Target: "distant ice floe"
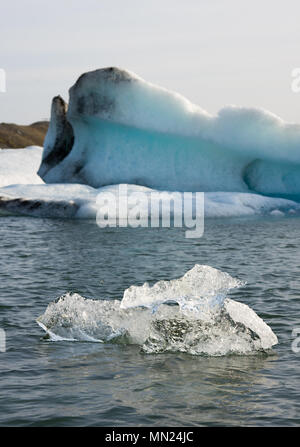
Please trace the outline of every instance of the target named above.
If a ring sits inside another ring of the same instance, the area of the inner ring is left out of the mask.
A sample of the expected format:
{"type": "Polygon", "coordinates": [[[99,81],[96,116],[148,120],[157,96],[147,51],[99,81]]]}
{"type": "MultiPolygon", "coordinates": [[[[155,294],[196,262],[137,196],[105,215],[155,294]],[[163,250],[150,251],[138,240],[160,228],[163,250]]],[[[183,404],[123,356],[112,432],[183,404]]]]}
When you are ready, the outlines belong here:
{"type": "Polygon", "coordinates": [[[43,184],[44,182],[37,173],[38,168],[40,164],[43,150],[43,148],[38,146],[33,146],[22,149],[0,149],[0,188],[12,184],[43,184]]]}
{"type": "Polygon", "coordinates": [[[231,354],[240,354],[245,355],[269,351],[278,341],[276,336],[268,325],[248,306],[227,297],[229,290],[245,285],[240,281],[233,278],[228,274],[206,265],[196,265],[181,278],[169,281],[160,281],[151,287],[147,283],[140,287],[132,286],[124,292],[123,300],[96,300],[86,299],[80,295],[67,293],[49,305],[44,313],[36,321],[52,341],[89,341],[105,343],[121,343],[139,345],[144,353],[183,352],[195,355],[221,356],[231,354]]]}
{"type": "MultiPolygon", "coordinates": [[[[125,185],[128,193],[126,196],[119,196],[119,184],[96,189],[87,185],[73,184],[42,184],[38,185],[11,185],[0,188],[0,211],[11,214],[41,217],[55,217],[89,219],[95,219],[99,208],[99,199],[103,193],[106,198],[108,192],[118,199],[120,205],[127,202],[127,197],[134,193],[143,193],[153,201],[151,193],[160,191],[136,185],[125,185]]],[[[206,218],[253,216],[266,216],[281,217],[287,215],[300,215],[300,203],[285,199],[268,197],[256,194],[228,192],[205,193],[204,208],[206,218]]],[[[173,209],[171,215],[175,216],[177,210],[173,209]]],[[[194,198],[191,206],[195,209],[194,198]]],[[[179,193],[184,203],[183,193],[179,193]]]]}

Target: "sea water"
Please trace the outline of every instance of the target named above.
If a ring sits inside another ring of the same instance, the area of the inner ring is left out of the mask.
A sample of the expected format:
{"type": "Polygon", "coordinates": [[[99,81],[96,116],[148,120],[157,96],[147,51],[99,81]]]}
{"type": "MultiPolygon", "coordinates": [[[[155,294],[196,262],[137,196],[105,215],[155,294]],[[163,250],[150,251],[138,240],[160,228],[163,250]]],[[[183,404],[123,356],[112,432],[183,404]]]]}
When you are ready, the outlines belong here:
{"type": "Polygon", "coordinates": [[[0,262],[0,327],[6,334],[5,352],[0,352],[1,398],[0,425],[87,426],[140,426],[300,425],[300,370],[296,336],[300,323],[300,229],[298,217],[284,217],[220,219],[206,219],[204,235],[198,239],[185,239],[184,228],[111,228],[101,229],[92,221],[7,216],[0,218],[1,257],[0,262]],[[267,323],[278,338],[278,344],[269,352],[258,352],[251,355],[193,355],[182,352],[145,353],[137,344],[91,341],[51,341],[35,321],[51,302],[68,292],[78,294],[88,300],[121,300],[125,290],[134,285],[140,286],[147,281],[152,286],[158,281],[179,278],[196,264],[211,266],[247,284],[228,293],[229,298],[248,305],[267,323]]]}

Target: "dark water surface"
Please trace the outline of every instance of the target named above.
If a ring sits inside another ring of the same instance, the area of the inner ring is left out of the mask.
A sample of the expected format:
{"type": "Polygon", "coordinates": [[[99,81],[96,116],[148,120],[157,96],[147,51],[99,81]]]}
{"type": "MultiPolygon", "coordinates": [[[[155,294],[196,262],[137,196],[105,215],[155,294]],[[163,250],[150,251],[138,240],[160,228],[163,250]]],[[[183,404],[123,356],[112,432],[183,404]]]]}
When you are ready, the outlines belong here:
{"type": "Polygon", "coordinates": [[[99,229],[94,222],[10,217],[0,217],[0,328],[5,329],[7,341],[6,352],[0,352],[0,425],[85,426],[133,426],[300,425],[300,354],[292,351],[292,330],[300,326],[300,220],[296,218],[206,220],[205,233],[201,239],[185,239],[183,229],[99,229]],[[149,355],[141,353],[138,346],[76,342],[47,342],[34,319],[44,312],[49,302],[68,291],[75,291],[88,298],[121,299],[124,290],[131,285],[179,277],[196,264],[207,264],[227,272],[233,276],[247,281],[247,286],[232,293],[231,297],[252,307],[271,327],[280,340],[272,355],[233,356],[209,358],[178,354],[149,355]]]}

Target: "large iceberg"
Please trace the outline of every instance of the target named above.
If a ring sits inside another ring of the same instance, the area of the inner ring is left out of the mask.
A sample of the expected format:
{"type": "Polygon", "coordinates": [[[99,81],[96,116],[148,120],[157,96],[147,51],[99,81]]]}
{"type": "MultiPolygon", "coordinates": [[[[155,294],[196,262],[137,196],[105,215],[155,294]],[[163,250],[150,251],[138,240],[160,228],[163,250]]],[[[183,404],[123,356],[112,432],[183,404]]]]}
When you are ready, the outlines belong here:
{"type": "Polygon", "coordinates": [[[69,107],[60,96],[53,99],[51,120],[43,148],[33,147],[21,150],[0,150],[0,213],[48,217],[96,218],[99,207],[99,198],[110,195],[117,198],[121,208],[128,202],[128,196],[119,193],[119,188],[127,187],[128,195],[144,193],[152,201],[155,193],[176,191],[182,202],[184,191],[205,191],[204,210],[205,217],[227,217],[261,215],[279,216],[300,214],[300,125],[285,123],[276,116],[262,110],[231,107],[223,108],[216,117],[210,115],[178,94],[146,82],[134,74],[117,68],[107,68],[83,74],[70,90],[69,107]]]}
{"type": "Polygon", "coordinates": [[[131,72],[116,68],[105,68],[83,74],[69,91],[70,98],[68,107],[61,97],[54,98],[52,105],[51,121],[45,141],[42,162],[38,173],[46,183],[81,183],[97,188],[107,185],[125,183],[141,185],[162,190],[177,191],[220,191],[251,192],[295,198],[300,196],[300,125],[286,123],[273,114],[262,110],[230,106],[224,108],[214,117],[180,95],[147,82],[131,72]]]}

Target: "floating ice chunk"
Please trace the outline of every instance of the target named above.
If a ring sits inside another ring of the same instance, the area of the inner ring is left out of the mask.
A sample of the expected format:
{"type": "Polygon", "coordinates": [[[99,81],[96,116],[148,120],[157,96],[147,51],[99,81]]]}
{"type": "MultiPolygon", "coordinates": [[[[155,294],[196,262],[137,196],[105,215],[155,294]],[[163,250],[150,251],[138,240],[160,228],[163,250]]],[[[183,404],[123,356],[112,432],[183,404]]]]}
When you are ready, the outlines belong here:
{"type": "Polygon", "coordinates": [[[277,337],[262,319],[248,306],[225,297],[227,289],[241,285],[241,281],[236,280],[227,274],[207,266],[197,265],[181,278],[175,280],[158,282],[149,293],[149,287],[129,288],[124,301],[113,300],[96,300],[86,299],[77,294],[65,294],[56,301],[49,304],[45,312],[36,320],[52,341],[89,341],[123,343],[139,345],[145,353],[172,352],[184,352],[196,355],[210,355],[217,356],[231,354],[251,354],[261,351],[267,351],[277,343],[277,337]],[[168,306],[169,301],[179,302],[179,306],[168,306]],[[158,301],[157,295],[162,295],[158,301]]]}

